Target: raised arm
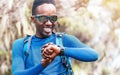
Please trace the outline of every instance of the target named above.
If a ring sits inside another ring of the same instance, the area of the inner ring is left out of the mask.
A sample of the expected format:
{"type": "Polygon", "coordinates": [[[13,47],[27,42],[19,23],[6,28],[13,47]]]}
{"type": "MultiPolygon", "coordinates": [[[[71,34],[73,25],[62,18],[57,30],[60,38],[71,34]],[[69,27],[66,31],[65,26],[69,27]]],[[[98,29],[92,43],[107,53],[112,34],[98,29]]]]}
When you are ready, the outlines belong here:
{"type": "Polygon", "coordinates": [[[49,44],[49,43],[44,46],[45,47],[42,52],[43,56],[46,57],[53,59],[57,56],[57,55],[62,54],[66,56],[71,57],[80,61],[89,62],[94,61],[98,59],[98,53],[93,49],[87,46],[81,42],[75,37],[73,36],[65,35],[64,40],[63,39],[64,43],[63,41],[64,47],[62,48],[54,44],[49,44]],[[53,53],[51,53],[51,50],[53,50],[53,53]]]}
{"type": "Polygon", "coordinates": [[[94,61],[98,59],[98,53],[94,50],[91,48],[68,48],[66,47],[64,51],[64,55],[68,56],[81,61],[89,62],[94,61]]]}
{"type": "Polygon", "coordinates": [[[74,36],[70,35],[66,35],[68,34],[64,35],[64,40],[63,38],[64,44],[65,48],[64,46],[65,51],[64,49],[64,55],[71,57],[78,60],[87,62],[94,61],[98,59],[98,53],[96,52],[97,51],[89,47],[85,44],[83,43],[78,39],[74,36]]]}

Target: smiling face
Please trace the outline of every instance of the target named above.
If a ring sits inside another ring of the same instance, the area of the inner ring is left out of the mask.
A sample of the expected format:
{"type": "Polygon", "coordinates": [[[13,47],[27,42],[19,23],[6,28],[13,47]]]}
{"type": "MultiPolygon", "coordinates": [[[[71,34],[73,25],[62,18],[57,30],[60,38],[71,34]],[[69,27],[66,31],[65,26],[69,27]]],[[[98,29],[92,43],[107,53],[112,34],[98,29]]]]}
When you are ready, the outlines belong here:
{"type": "Polygon", "coordinates": [[[55,22],[51,22],[50,19],[52,17],[56,15],[56,7],[52,4],[43,4],[39,6],[36,8],[36,15],[31,17],[33,18],[32,19],[36,26],[36,36],[40,38],[44,38],[50,36],[52,34],[54,27],[56,23],[56,20],[55,22]],[[48,20],[44,22],[45,17],[47,20],[48,18],[48,20]],[[41,20],[43,21],[40,21],[41,20]]]}

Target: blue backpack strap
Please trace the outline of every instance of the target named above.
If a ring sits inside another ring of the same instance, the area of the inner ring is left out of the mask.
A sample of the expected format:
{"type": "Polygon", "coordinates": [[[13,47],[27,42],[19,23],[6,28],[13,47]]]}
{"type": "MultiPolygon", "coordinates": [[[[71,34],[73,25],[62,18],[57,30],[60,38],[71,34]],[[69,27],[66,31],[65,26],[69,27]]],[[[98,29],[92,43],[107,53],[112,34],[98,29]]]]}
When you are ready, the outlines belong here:
{"type": "Polygon", "coordinates": [[[55,33],[56,35],[56,45],[63,47],[63,37],[64,33],[57,33],[59,32],[55,33]]]}
{"type": "MultiPolygon", "coordinates": [[[[66,75],[73,75],[73,71],[71,65],[72,65],[70,57],[65,56],[61,56],[63,66],[66,68],[66,75]]],[[[59,47],[63,47],[63,39],[64,33],[62,33],[56,32],[56,45],[61,46],[59,47]]]]}
{"type": "Polygon", "coordinates": [[[32,38],[32,36],[28,35],[24,38],[24,48],[23,46],[24,52],[24,60],[26,66],[26,61],[29,55],[30,49],[32,38]]]}

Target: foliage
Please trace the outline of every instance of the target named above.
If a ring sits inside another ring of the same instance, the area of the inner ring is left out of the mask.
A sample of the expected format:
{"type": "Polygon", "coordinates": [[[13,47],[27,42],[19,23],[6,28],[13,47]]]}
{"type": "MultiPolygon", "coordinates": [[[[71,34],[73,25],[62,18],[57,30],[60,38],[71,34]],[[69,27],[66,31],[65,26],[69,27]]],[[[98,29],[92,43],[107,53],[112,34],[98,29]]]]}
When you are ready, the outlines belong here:
{"type": "MultiPolygon", "coordinates": [[[[119,56],[120,50],[120,12],[119,6],[120,4],[120,0],[56,0],[57,13],[59,17],[58,23],[59,21],[60,25],[60,31],[75,35],[77,37],[83,42],[92,47],[98,51],[100,56],[99,60],[97,62],[87,63],[78,61],[73,59],[73,67],[75,75],[119,75],[120,73],[120,64],[117,62],[120,62],[120,54],[119,56]]],[[[10,75],[11,65],[11,50],[13,41],[18,38],[23,37],[27,34],[33,34],[35,33],[35,29],[34,25],[30,20],[32,4],[33,0],[0,0],[0,35],[0,62],[0,75],[10,75]]]]}

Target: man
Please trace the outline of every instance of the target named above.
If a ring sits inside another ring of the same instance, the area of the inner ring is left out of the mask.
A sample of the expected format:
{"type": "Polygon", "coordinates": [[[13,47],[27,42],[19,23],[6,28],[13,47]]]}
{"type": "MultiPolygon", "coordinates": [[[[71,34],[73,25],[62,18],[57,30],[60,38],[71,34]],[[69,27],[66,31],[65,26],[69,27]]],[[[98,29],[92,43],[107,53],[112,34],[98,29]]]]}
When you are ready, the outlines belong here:
{"type": "Polygon", "coordinates": [[[98,59],[98,55],[96,51],[91,48],[88,47],[77,39],[77,38],[71,35],[65,34],[63,34],[63,47],[56,45],[55,38],[56,40],[56,33],[54,32],[53,31],[57,23],[56,8],[53,0],[35,0],[33,4],[32,15],[32,17],[31,18],[34,23],[36,27],[36,31],[35,35],[32,36],[31,41],[29,55],[28,55],[26,60],[24,60],[25,56],[24,51],[24,38],[21,38],[15,41],[12,48],[12,74],[15,75],[68,75],[66,68],[66,67],[63,66],[62,62],[63,62],[61,57],[63,56],[67,57],[71,57],[80,61],[91,62],[89,61],[94,61],[98,59]]]}

